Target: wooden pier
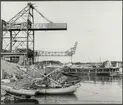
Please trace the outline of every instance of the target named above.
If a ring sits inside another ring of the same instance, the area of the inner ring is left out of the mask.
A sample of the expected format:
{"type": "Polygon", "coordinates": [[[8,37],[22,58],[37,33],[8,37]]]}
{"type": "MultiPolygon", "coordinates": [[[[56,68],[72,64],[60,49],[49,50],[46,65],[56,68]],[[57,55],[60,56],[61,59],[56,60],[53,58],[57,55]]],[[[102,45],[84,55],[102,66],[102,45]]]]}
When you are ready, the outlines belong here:
{"type": "Polygon", "coordinates": [[[63,70],[65,71],[63,72],[68,73],[72,75],[101,75],[110,76],[114,76],[119,75],[119,68],[118,67],[116,68],[69,68],[63,70]]]}

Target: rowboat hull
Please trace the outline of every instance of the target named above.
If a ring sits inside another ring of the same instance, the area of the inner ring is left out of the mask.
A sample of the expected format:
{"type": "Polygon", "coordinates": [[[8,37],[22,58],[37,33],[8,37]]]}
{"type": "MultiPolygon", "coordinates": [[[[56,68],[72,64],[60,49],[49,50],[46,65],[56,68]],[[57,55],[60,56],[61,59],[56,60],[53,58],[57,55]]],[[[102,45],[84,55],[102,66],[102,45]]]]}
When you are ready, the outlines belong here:
{"type": "Polygon", "coordinates": [[[79,83],[76,84],[68,87],[60,88],[46,88],[38,89],[36,92],[36,93],[41,94],[71,94],[75,92],[80,85],[79,83]]]}
{"type": "Polygon", "coordinates": [[[38,94],[70,94],[75,92],[80,85],[79,83],[76,84],[68,87],[58,88],[42,88],[34,90],[30,90],[20,89],[18,90],[14,89],[11,87],[3,85],[0,87],[3,89],[7,92],[12,93],[10,94],[24,95],[32,96],[38,94]]]}
{"type": "Polygon", "coordinates": [[[20,90],[14,89],[12,87],[4,85],[1,85],[1,89],[2,89],[9,93],[17,95],[24,95],[31,96],[35,95],[35,91],[33,90],[19,89],[20,90]]]}

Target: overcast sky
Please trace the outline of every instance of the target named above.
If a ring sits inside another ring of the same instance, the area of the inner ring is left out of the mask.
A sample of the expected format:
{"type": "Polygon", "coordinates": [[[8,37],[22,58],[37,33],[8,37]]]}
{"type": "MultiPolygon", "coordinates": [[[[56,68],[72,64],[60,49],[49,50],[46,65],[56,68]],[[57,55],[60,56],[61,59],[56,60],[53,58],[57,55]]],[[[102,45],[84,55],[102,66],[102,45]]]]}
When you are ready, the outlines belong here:
{"type": "MultiPolygon", "coordinates": [[[[101,57],[101,61],[110,60],[122,60],[122,1],[62,1],[58,2],[54,1],[50,2],[46,1],[48,2],[35,2],[37,7],[36,8],[45,16],[50,20],[57,23],[67,23],[68,27],[66,31],[47,31],[35,32],[35,48],[39,50],[56,51],[54,50],[64,51],[68,49],[73,46],[76,41],[78,41],[78,44],[75,55],[73,56],[73,60],[74,62],[78,61],[83,62],[93,61],[96,62],[100,61],[100,57],[101,57]]],[[[2,2],[1,5],[1,13],[2,19],[6,20],[7,21],[10,19],[22,9],[27,5],[27,2],[2,2]]],[[[39,15],[35,14],[35,20],[38,22],[42,23],[42,19],[39,15]]],[[[56,57],[57,60],[61,59],[63,58],[58,57],[56,57]]],[[[62,59],[70,59],[66,57],[62,59]]],[[[46,59],[48,59],[47,56],[46,59]]]]}

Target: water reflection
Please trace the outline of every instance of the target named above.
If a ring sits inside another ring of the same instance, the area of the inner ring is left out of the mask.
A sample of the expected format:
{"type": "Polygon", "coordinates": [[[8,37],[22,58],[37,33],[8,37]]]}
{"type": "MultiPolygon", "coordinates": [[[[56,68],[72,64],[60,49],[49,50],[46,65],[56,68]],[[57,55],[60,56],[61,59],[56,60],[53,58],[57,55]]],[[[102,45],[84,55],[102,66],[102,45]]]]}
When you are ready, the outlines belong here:
{"type": "Polygon", "coordinates": [[[105,103],[115,104],[118,103],[116,104],[122,103],[122,77],[115,76],[111,77],[107,76],[83,76],[82,82],[81,83],[81,87],[77,89],[77,93],[76,91],[75,93],[78,99],[78,101],[74,103],[86,104],[85,103],[89,104],[92,103],[97,103],[95,104],[100,103],[98,104],[105,103]]]}
{"type": "Polygon", "coordinates": [[[120,86],[122,83],[122,76],[93,76],[87,75],[89,76],[82,76],[82,82],[87,82],[96,84],[97,83],[102,83],[103,86],[105,83],[110,83],[115,82],[119,84],[120,86]]]}
{"type": "Polygon", "coordinates": [[[64,103],[65,104],[71,101],[77,101],[77,98],[75,94],[65,94],[61,95],[39,95],[35,97],[39,102],[39,104],[63,104],[64,103]]]}
{"type": "Polygon", "coordinates": [[[21,99],[13,97],[13,101],[11,97],[11,100],[7,99],[3,100],[5,101],[0,104],[39,104],[38,100],[36,99],[21,99]]]}
{"type": "Polygon", "coordinates": [[[38,100],[34,99],[20,99],[14,102],[16,104],[39,104],[38,100]]]}

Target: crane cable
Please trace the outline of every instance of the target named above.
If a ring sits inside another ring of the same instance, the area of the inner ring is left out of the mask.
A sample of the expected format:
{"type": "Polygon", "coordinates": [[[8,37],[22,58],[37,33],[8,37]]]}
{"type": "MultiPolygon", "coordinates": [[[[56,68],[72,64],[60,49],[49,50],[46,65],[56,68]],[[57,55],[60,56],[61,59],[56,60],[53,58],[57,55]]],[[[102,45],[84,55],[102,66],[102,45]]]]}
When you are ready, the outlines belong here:
{"type": "Polygon", "coordinates": [[[41,15],[41,17],[42,17],[46,20],[51,23],[54,23],[47,18],[35,8],[33,9],[41,15]]]}

